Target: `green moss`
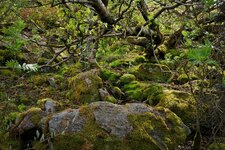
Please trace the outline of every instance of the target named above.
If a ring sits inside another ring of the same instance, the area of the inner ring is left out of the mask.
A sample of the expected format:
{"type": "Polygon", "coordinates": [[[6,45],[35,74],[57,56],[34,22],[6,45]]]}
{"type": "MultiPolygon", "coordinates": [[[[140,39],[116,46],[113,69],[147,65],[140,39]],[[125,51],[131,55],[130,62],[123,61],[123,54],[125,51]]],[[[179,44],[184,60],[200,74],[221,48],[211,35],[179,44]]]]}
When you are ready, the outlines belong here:
{"type": "Polygon", "coordinates": [[[42,74],[38,75],[32,75],[29,80],[29,82],[30,82],[36,85],[41,85],[46,84],[46,86],[48,82],[47,77],[46,75],[40,75],[42,74]]]}
{"type": "Polygon", "coordinates": [[[23,94],[19,96],[20,103],[27,104],[29,104],[33,101],[31,99],[27,97],[28,96],[23,94]]]}
{"type": "Polygon", "coordinates": [[[168,108],[181,118],[184,123],[188,125],[195,122],[196,111],[195,106],[195,102],[193,98],[190,93],[180,91],[172,90],[165,90],[161,100],[157,106],[162,106],[168,108]]]}
{"type": "MultiPolygon", "coordinates": [[[[19,117],[18,121],[20,121],[20,119],[24,118],[25,116],[30,115],[30,119],[31,121],[34,125],[38,125],[41,119],[42,119],[41,112],[42,114],[42,110],[41,109],[36,107],[33,107],[28,110],[22,113],[17,117],[19,117]]],[[[20,122],[16,122],[18,123],[20,122]]]]}
{"type": "Polygon", "coordinates": [[[105,101],[107,101],[113,103],[117,103],[117,101],[115,97],[111,96],[107,96],[105,99],[105,101]]]}
{"type": "Polygon", "coordinates": [[[72,77],[78,74],[79,73],[81,73],[83,68],[84,68],[81,63],[77,63],[70,65],[66,65],[61,68],[60,67],[60,72],[63,76],[67,76],[72,77]]]}
{"type": "Polygon", "coordinates": [[[119,83],[123,85],[124,84],[130,83],[131,82],[135,80],[137,78],[132,74],[123,74],[120,78],[119,83]]]}
{"type": "Polygon", "coordinates": [[[112,82],[113,83],[114,83],[119,79],[120,75],[121,74],[119,74],[107,69],[101,69],[100,73],[100,77],[104,80],[107,81],[108,80],[112,82]]]}
{"type": "Polygon", "coordinates": [[[15,71],[12,71],[8,69],[4,69],[0,70],[0,75],[11,77],[14,77],[12,78],[17,77],[17,75],[15,71]]]}
{"type": "MultiPolygon", "coordinates": [[[[177,80],[179,84],[184,84],[188,82],[188,80],[189,80],[187,75],[186,74],[182,74],[178,76],[177,80]]],[[[197,79],[197,75],[196,77],[193,73],[191,76],[190,74],[190,80],[196,80],[197,79]]]]}
{"type": "Polygon", "coordinates": [[[52,101],[55,105],[55,107],[53,107],[57,110],[61,110],[59,109],[63,106],[58,102],[53,100],[54,99],[48,98],[43,98],[45,99],[41,99],[37,101],[37,107],[41,108],[42,109],[46,108],[45,107],[46,100],[47,101],[52,101]]]}
{"type": "Polygon", "coordinates": [[[171,79],[172,75],[172,73],[166,66],[157,64],[156,64],[145,63],[138,66],[136,66],[130,69],[130,73],[135,75],[138,79],[143,80],[148,80],[158,82],[167,82],[171,79]]]}
{"type": "Polygon", "coordinates": [[[149,84],[136,81],[133,81],[129,83],[124,85],[122,89],[128,98],[129,99],[141,101],[145,101],[149,104],[152,105],[156,105],[160,100],[162,96],[163,90],[163,89],[160,85],[154,84],[149,84]]]}
{"type": "Polygon", "coordinates": [[[42,57],[40,57],[40,59],[39,57],[37,61],[38,65],[42,65],[46,64],[49,60],[49,59],[42,57]]]}
{"type": "Polygon", "coordinates": [[[113,87],[112,90],[114,97],[118,98],[122,98],[121,97],[124,93],[122,91],[119,87],[113,87]]]}
{"type": "Polygon", "coordinates": [[[122,60],[116,60],[114,61],[109,64],[110,67],[115,68],[121,67],[125,67],[129,66],[129,62],[122,60]]]}
{"type": "Polygon", "coordinates": [[[214,143],[209,146],[209,150],[225,150],[225,143],[214,143]]]}
{"type": "Polygon", "coordinates": [[[166,149],[164,150],[172,149],[176,149],[177,146],[185,141],[186,137],[186,133],[182,127],[181,129],[182,122],[177,116],[170,111],[166,109],[162,108],[159,108],[159,110],[162,115],[159,116],[150,112],[141,114],[129,115],[129,119],[135,129],[132,132],[129,136],[129,140],[132,141],[132,146],[133,148],[133,144],[138,143],[138,147],[140,144],[140,149],[145,149],[151,147],[151,150],[166,149]],[[168,121],[165,121],[161,116],[165,116],[168,121]]]}
{"type": "Polygon", "coordinates": [[[78,74],[78,75],[68,79],[70,89],[70,93],[69,95],[71,99],[77,102],[85,104],[86,103],[88,103],[96,101],[100,101],[100,97],[99,90],[97,90],[103,86],[102,80],[98,75],[96,71],[97,70],[91,70],[86,72],[85,72],[78,74]]]}
{"type": "Polygon", "coordinates": [[[146,60],[144,56],[137,56],[132,63],[133,65],[137,65],[145,62],[146,60]]]}
{"type": "Polygon", "coordinates": [[[128,84],[124,85],[122,89],[130,101],[131,100],[135,100],[142,101],[144,100],[144,96],[143,91],[146,87],[147,85],[143,83],[137,81],[133,81],[128,84]]]}
{"type": "Polygon", "coordinates": [[[144,93],[144,97],[147,97],[147,103],[150,105],[154,106],[158,104],[162,97],[163,91],[163,87],[159,85],[155,84],[151,84],[143,91],[144,93]]]}
{"type": "Polygon", "coordinates": [[[8,133],[3,133],[1,130],[0,132],[0,138],[1,136],[0,141],[0,146],[1,150],[7,150],[11,148],[11,149],[15,149],[15,150],[20,148],[20,140],[15,139],[10,137],[8,133]]]}

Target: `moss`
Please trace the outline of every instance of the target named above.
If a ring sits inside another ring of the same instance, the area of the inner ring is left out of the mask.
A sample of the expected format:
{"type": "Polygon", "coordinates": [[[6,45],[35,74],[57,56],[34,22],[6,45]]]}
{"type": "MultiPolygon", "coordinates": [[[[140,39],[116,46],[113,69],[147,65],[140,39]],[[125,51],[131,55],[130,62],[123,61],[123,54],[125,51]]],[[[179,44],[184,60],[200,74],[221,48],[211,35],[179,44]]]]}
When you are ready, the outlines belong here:
{"type": "Polygon", "coordinates": [[[79,103],[83,103],[83,104],[92,102],[96,101],[100,101],[100,97],[99,90],[97,90],[103,86],[102,79],[100,78],[95,70],[91,70],[86,72],[85,72],[78,74],[78,75],[68,79],[70,89],[70,93],[69,95],[71,99],[79,103]]]}
{"type": "Polygon", "coordinates": [[[35,125],[38,125],[41,119],[42,119],[42,115],[40,114],[42,114],[42,110],[41,109],[36,107],[33,107],[28,110],[20,114],[19,115],[17,121],[19,121],[15,123],[17,124],[20,123],[21,119],[22,119],[26,116],[29,115],[30,117],[31,122],[35,125]]]}
{"type": "Polygon", "coordinates": [[[132,63],[133,65],[137,65],[145,62],[146,60],[144,56],[137,56],[132,63]]]}
{"type": "Polygon", "coordinates": [[[124,84],[130,83],[131,82],[135,80],[137,78],[132,74],[123,74],[120,78],[119,83],[123,85],[124,84]]]}
{"type": "Polygon", "coordinates": [[[109,64],[110,67],[115,68],[121,67],[125,67],[129,66],[129,62],[122,60],[116,60],[114,61],[109,64]]]}
{"type": "Polygon", "coordinates": [[[54,99],[48,98],[43,98],[45,99],[41,99],[37,101],[37,107],[41,108],[42,110],[46,107],[45,106],[46,101],[52,101],[55,105],[54,109],[55,107],[57,111],[58,109],[59,111],[62,106],[59,102],[52,100],[54,99]]]}
{"type": "MultiPolygon", "coordinates": [[[[177,80],[179,84],[183,84],[187,83],[189,79],[188,78],[186,74],[182,74],[178,76],[177,80]]],[[[197,75],[196,77],[193,73],[191,76],[190,74],[190,80],[196,80],[197,79],[197,75]]]]}
{"type": "Polygon", "coordinates": [[[147,97],[147,103],[152,106],[153,106],[157,105],[160,101],[162,97],[163,91],[163,87],[159,85],[155,84],[151,84],[142,92],[144,93],[144,97],[147,97]]]}
{"type": "Polygon", "coordinates": [[[225,150],[225,143],[214,143],[210,144],[210,145],[208,149],[211,150],[225,150]]]}
{"type": "Polygon", "coordinates": [[[167,82],[171,79],[172,75],[172,73],[166,66],[157,64],[156,64],[145,63],[138,66],[136,66],[131,69],[130,68],[130,73],[135,75],[138,79],[143,80],[148,80],[158,82],[167,82]]]}
{"type": "Polygon", "coordinates": [[[0,138],[1,136],[0,141],[0,146],[1,150],[15,149],[19,149],[20,147],[20,140],[15,139],[10,137],[8,133],[4,133],[0,131],[0,138]]]}
{"type": "Polygon", "coordinates": [[[1,70],[0,71],[0,75],[6,76],[14,78],[18,77],[17,76],[17,75],[15,71],[12,71],[8,69],[3,69],[1,70]]]}
{"type": "Polygon", "coordinates": [[[84,67],[83,67],[81,63],[77,63],[70,65],[66,65],[61,68],[60,69],[60,73],[64,76],[72,77],[78,74],[79,73],[81,73],[84,67]]]}
{"type": "Polygon", "coordinates": [[[42,65],[46,64],[49,60],[49,59],[42,57],[40,57],[40,59],[39,57],[37,61],[38,65],[42,65]]]}
{"type": "Polygon", "coordinates": [[[117,73],[107,69],[101,69],[100,73],[100,77],[104,80],[107,81],[108,80],[113,83],[114,83],[119,79],[120,75],[120,74],[117,73]]]}
{"type": "Polygon", "coordinates": [[[46,84],[47,86],[48,82],[47,77],[46,75],[40,75],[42,74],[38,75],[32,75],[29,80],[29,82],[30,82],[36,85],[41,85],[46,84]]]}
{"type": "Polygon", "coordinates": [[[132,141],[132,146],[133,148],[133,144],[138,143],[138,147],[140,144],[140,149],[148,149],[150,146],[152,150],[165,149],[176,149],[177,146],[185,141],[186,137],[186,133],[182,127],[181,128],[182,122],[179,117],[178,117],[170,111],[166,109],[162,108],[157,109],[160,111],[161,115],[157,115],[149,112],[141,114],[129,115],[129,119],[135,129],[132,132],[129,136],[129,140],[132,141]],[[162,118],[165,116],[166,120],[162,118]]]}
{"type": "Polygon", "coordinates": [[[113,87],[112,90],[114,97],[119,98],[121,98],[122,94],[123,96],[124,94],[120,88],[118,87],[113,87]]]}
{"type": "Polygon", "coordinates": [[[105,99],[105,101],[107,101],[113,103],[117,103],[117,99],[115,97],[111,96],[107,96],[105,99]]]}
{"type": "Polygon", "coordinates": [[[137,81],[133,81],[128,84],[124,85],[122,89],[128,98],[130,100],[134,100],[143,101],[144,97],[143,93],[143,89],[145,89],[147,85],[143,83],[137,81]]]}
{"type": "Polygon", "coordinates": [[[136,81],[133,81],[129,83],[125,85],[124,85],[122,89],[128,98],[129,99],[141,101],[145,101],[149,104],[152,105],[156,105],[160,100],[163,92],[163,88],[159,85],[155,84],[149,84],[136,81]]]}
{"type": "Polygon", "coordinates": [[[33,101],[31,99],[27,97],[28,96],[23,94],[19,96],[20,103],[27,104],[29,104],[33,101]]]}
{"type": "Polygon", "coordinates": [[[164,95],[163,93],[162,98],[161,100],[157,106],[162,106],[168,108],[172,111],[178,116],[180,117],[185,124],[190,125],[190,124],[195,122],[196,111],[195,106],[195,102],[193,98],[190,93],[180,91],[172,90],[164,90],[164,95]]]}

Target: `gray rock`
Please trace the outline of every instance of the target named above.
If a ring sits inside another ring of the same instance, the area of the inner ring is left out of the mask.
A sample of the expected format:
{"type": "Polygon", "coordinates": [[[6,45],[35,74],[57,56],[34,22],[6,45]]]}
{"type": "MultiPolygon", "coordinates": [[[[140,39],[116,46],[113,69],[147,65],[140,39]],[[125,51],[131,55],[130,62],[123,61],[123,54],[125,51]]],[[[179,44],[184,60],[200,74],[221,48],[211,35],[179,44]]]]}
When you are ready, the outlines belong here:
{"type": "Polygon", "coordinates": [[[133,130],[133,128],[129,122],[128,117],[129,114],[138,114],[146,112],[153,112],[153,110],[151,107],[147,107],[145,104],[139,103],[131,103],[124,105],[118,105],[107,102],[95,102],[91,104],[90,103],[90,107],[94,109],[94,114],[96,122],[103,128],[111,134],[116,136],[120,138],[123,138],[129,133],[133,130]]]}
{"type": "Polygon", "coordinates": [[[48,81],[51,86],[55,88],[57,88],[58,87],[54,78],[52,77],[47,79],[49,80],[48,81]]]}
{"type": "Polygon", "coordinates": [[[101,100],[105,101],[107,96],[111,96],[110,95],[106,88],[100,88],[99,91],[101,98],[101,100]]]}
{"type": "Polygon", "coordinates": [[[125,109],[124,109],[122,105],[117,105],[107,102],[96,102],[91,104],[90,103],[90,107],[94,109],[94,115],[97,123],[103,128],[111,134],[121,138],[125,137],[126,135],[127,134],[132,131],[133,128],[132,127],[129,122],[127,117],[129,112],[125,109]]]}
{"type": "Polygon", "coordinates": [[[44,105],[45,109],[45,110],[47,113],[48,114],[56,112],[55,111],[56,103],[53,101],[46,101],[44,105]]]}
{"type": "Polygon", "coordinates": [[[62,112],[56,114],[52,116],[51,120],[49,122],[49,131],[55,133],[63,133],[67,132],[68,133],[80,131],[82,129],[85,122],[84,118],[82,118],[79,114],[79,110],[77,109],[69,109],[62,112]]]}

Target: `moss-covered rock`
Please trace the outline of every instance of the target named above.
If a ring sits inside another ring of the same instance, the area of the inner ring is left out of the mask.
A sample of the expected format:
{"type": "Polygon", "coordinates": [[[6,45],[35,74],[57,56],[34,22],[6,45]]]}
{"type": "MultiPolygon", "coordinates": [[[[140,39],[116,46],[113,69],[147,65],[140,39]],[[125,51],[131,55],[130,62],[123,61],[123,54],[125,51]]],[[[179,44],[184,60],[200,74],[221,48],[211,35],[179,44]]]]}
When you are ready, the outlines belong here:
{"type": "Polygon", "coordinates": [[[107,69],[101,69],[100,74],[100,76],[103,80],[112,82],[113,83],[117,82],[119,80],[120,74],[117,73],[107,69]]]}
{"type": "Polygon", "coordinates": [[[30,130],[35,129],[39,129],[40,127],[40,122],[42,118],[45,114],[43,112],[40,108],[33,107],[28,110],[27,111],[20,114],[19,115],[14,126],[12,128],[10,132],[12,136],[22,136],[30,131],[30,130]]]}
{"type": "Polygon", "coordinates": [[[128,61],[122,60],[116,60],[112,62],[109,64],[110,67],[115,68],[124,67],[128,67],[130,65],[128,61]]]}
{"type": "Polygon", "coordinates": [[[159,150],[157,149],[163,150],[176,149],[177,146],[185,141],[187,135],[190,131],[188,129],[184,131],[184,126],[180,118],[178,117],[173,113],[169,110],[161,107],[156,109],[159,111],[159,114],[146,112],[147,113],[131,115],[130,114],[129,118],[131,121],[134,128],[132,132],[129,137],[134,141],[133,146],[137,148],[142,150],[149,149],[150,146],[152,150],[159,150]],[[177,126],[174,128],[172,127],[177,126]]]}
{"type": "Polygon", "coordinates": [[[135,80],[137,78],[132,74],[123,74],[120,78],[119,82],[121,85],[129,83],[135,80]]]}
{"type": "Polygon", "coordinates": [[[122,90],[123,90],[125,94],[128,98],[128,99],[133,100],[141,101],[145,101],[149,104],[151,105],[155,105],[160,101],[163,91],[163,87],[159,86],[161,85],[153,84],[149,84],[136,81],[133,81],[123,86],[122,90]]]}
{"type": "Polygon", "coordinates": [[[168,108],[181,118],[184,123],[188,125],[195,122],[196,113],[195,102],[191,94],[186,92],[174,90],[164,90],[164,94],[163,94],[161,99],[158,105],[156,106],[161,106],[167,108],[168,108]]]}
{"type": "Polygon", "coordinates": [[[135,57],[134,61],[132,63],[133,65],[137,65],[145,62],[146,60],[144,56],[138,56],[136,57],[135,57]]]}
{"type": "MultiPolygon", "coordinates": [[[[182,74],[178,76],[177,80],[179,84],[184,84],[188,82],[188,80],[189,80],[187,75],[186,74],[182,74]]],[[[190,76],[190,80],[195,80],[199,78],[193,74],[191,75],[190,76]]]]}
{"type": "MultiPolygon", "coordinates": [[[[40,142],[38,141],[33,141],[33,146],[37,149],[44,149],[51,144],[52,148],[61,150],[72,149],[78,150],[83,149],[94,149],[101,150],[103,149],[112,150],[116,149],[121,150],[134,150],[138,149],[143,150],[147,149],[156,150],[160,149],[164,150],[171,149],[176,149],[178,145],[184,142],[189,130],[183,123],[180,118],[168,109],[162,108],[163,107],[154,108],[141,103],[131,103],[124,105],[118,105],[107,102],[96,102],[85,106],[83,106],[78,109],[68,109],[66,110],[48,117],[46,125],[49,133],[45,133],[46,139],[51,138],[51,143],[40,142]]],[[[32,123],[33,117],[30,117],[25,120],[32,123]]],[[[41,110],[38,109],[34,109],[34,115],[41,110]]],[[[31,110],[24,114],[28,114],[31,110]]]]}
{"type": "Polygon", "coordinates": [[[123,95],[124,97],[124,94],[120,88],[115,86],[116,87],[112,87],[112,91],[113,95],[115,98],[119,98],[120,99],[123,95]]]}
{"type": "Polygon", "coordinates": [[[136,81],[132,81],[134,82],[130,82],[129,84],[124,85],[122,89],[126,96],[127,96],[128,100],[132,100],[143,101],[144,99],[143,88],[144,90],[147,86],[146,84],[136,81]]]}
{"type": "Polygon", "coordinates": [[[73,77],[68,79],[70,89],[70,93],[69,97],[74,101],[80,103],[88,103],[101,100],[101,97],[99,93],[99,89],[103,86],[102,80],[98,75],[98,71],[96,70],[91,70],[89,71],[80,73],[77,75],[73,77]]]}
{"type": "Polygon", "coordinates": [[[162,98],[163,94],[163,87],[157,84],[149,84],[151,85],[147,85],[149,86],[143,91],[145,99],[147,96],[147,101],[146,99],[147,104],[150,104],[148,105],[154,106],[158,104],[162,98]]]}
{"type": "Polygon", "coordinates": [[[49,98],[44,98],[46,99],[41,99],[37,101],[37,106],[48,113],[54,113],[54,112],[59,110],[63,107],[62,106],[59,102],[55,101],[54,100],[49,98]]]}
{"type": "Polygon", "coordinates": [[[130,69],[130,72],[135,75],[138,79],[143,80],[147,80],[161,82],[168,82],[172,77],[172,73],[166,66],[157,64],[156,64],[145,63],[130,69]]]}

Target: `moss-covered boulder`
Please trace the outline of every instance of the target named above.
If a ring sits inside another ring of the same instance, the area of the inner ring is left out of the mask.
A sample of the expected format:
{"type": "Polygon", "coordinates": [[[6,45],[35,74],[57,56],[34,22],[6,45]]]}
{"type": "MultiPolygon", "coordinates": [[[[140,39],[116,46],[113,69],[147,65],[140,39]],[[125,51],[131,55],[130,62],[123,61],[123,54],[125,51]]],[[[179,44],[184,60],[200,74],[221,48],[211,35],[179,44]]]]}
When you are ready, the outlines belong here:
{"type": "Polygon", "coordinates": [[[78,103],[88,103],[101,100],[101,97],[99,93],[99,89],[103,86],[102,80],[99,76],[98,74],[98,70],[91,70],[89,71],[80,73],[73,77],[68,79],[70,90],[68,96],[74,101],[78,103]]]}
{"type": "Polygon", "coordinates": [[[111,83],[115,83],[119,80],[120,74],[110,70],[106,69],[101,69],[100,74],[100,76],[103,80],[113,82],[111,83]]]}
{"type": "MultiPolygon", "coordinates": [[[[22,115],[22,117],[13,129],[13,133],[20,134],[28,134],[28,130],[40,128],[41,129],[40,133],[45,133],[45,136],[40,140],[43,140],[51,138],[51,144],[52,148],[61,150],[72,149],[78,150],[83,149],[95,149],[99,150],[106,149],[112,150],[116,149],[121,150],[137,150],[135,149],[143,150],[151,148],[151,150],[156,150],[160,149],[163,150],[176,149],[178,145],[183,143],[189,133],[189,129],[183,123],[179,117],[169,110],[161,107],[155,108],[146,105],[142,103],[129,103],[125,105],[119,105],[106,102],[95,102],[88,105],[75,109],[68,109],[58,113],[44,117],[40,120],[41,109],[36,108],[28,111],[22,115]],[[25,121],[29,124],[24,124],[25,121]]],[[[34,149],[46,149],[49,145],[49,143],[36,141],[32,141],[34,149]]],[[[36,133],[32,134],[36,136],[36,133]]],[[[31,141],[33,138],[31,135],[31,141]]]]}
{"type": "MultiPolygon", "coordinates": [[[[45,113],[39,108],[34,107],[32,108],[31,108],[25,112],[21,113],[16,120],[16,122],[12,127],[10,131],[11,136],[15,137],[17,136],[26,138],[31,134],[35,135],[36,130],[42,130],[40,129],[41,125],[40,123],[41,119],[45,116],[45,113]]],[[[32,136],[31,138],[33,138],[32,136]]]]}
{"type": "Polygon", "coordinates": [[[168,82],[172,77],[172,72],[166,66],[158,64],[144,63],[140,65],[130,69],[130,73],[134,74],[138,79],[143,80],[147,80],[161,82],[168,82]]]}
{"type": "Polygon", "coordinates": [[[181,118],[184,123],[188,125],[195,122],[196,115],[196,111],[195,102],[191,94],[186,92],[174,90],[164,90],[163,93],[164,93],[162,96],[160,101],[157,106],[161,106],[167,108],[168,108],[181,118]]]}
{"type": "Polygon", "coordinates": [[[120,78],[119,82],[121,85],[129,83],[133,81],[135,81],[136,77],[132,74],[123,74],[120,78]]]}
{"type": "Polygon", "coordinates": [[[160,101],[162,93],[163,93],[163,87],[157,84],[147,83],[135,81],[133,81],[129,83],[124,85],[122,89],[125,94],[126,95],[128,100],[145,101],[149,104],[152,105],[156,105],[160,101]]]}

